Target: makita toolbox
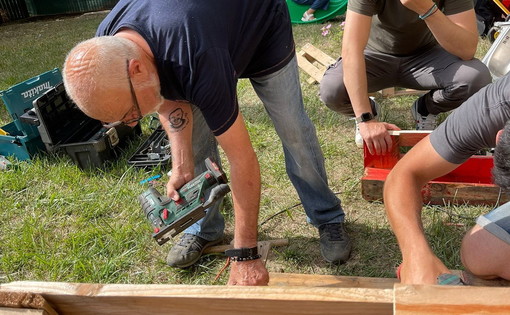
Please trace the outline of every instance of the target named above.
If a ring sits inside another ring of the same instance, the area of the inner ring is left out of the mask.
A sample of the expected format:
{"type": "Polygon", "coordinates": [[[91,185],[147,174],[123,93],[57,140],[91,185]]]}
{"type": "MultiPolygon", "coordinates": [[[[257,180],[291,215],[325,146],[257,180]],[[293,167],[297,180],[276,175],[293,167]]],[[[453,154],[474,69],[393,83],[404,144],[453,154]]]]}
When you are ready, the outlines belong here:
{"type": "Polygon", "coordinates": [[[0,95],[15,125],[23,134],[31,138],[39,135],[37,127],[27,124],[20,119],[21,116],[28,111],[33,108],[33,101],[51,88],[62,82],[62,77],[58,68],[43,73],[37,76],[15,85],[4,91],[0,91],[0,95]]]}
{"type": "Polygon", "coordinates": [[[33,100],[40,96],[49,89],[62,82],[60,71],[56,68],[17,84],[4,91],[0,91],[0,95],[13,121],[4,126],[0,127],[0,155],[9,156],[13,156],[20,160],[27,160],[34,156],[38,151],[43,151],[45,147],[39,135],[37,127],[25,122],[21,117],[33,108],[33,100]]]}
{"type": "Polygon", "coordinates": [[[33,102],[36,116],[33,121],[38,125],[38,130],[42,140],[48,152],[54,152],[58,150],[64,150],[81,169],[102,168],[105,161],[119,157],[120,149],[132,136],[142,134],[139,124],[133,128],[126,125],[121,125],[111,128],[105,128],[101,122],[85,115],[67,95],[62,83],[49,90],[33,102]]]}

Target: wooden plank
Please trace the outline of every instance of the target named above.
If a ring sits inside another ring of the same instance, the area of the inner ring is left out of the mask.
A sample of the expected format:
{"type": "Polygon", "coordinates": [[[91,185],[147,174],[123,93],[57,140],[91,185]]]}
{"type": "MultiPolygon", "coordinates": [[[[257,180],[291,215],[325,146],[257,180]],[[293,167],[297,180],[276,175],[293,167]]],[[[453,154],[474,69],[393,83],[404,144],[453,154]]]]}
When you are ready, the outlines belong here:
{"type": "Polygon", "coordinates": [[[297,59],[299,67],[311,77],[306,81],[310,84],[317,83],[321,81],[324,73],[329,65],[337,61],[336,60],[315,47],[311,44],[307,42],[297,54],[297,59]]]}
{"type": "Polygon", "coordinates": [[[403,147],[413,146],[415,145],[424,138],[429,135],[433,131],[431,130],[395,130],[397,131],[391,130],[390,129],[389,134],[392,136],[396,137],[396,141],[398,145],[398,146],[403,147]]]}
{"type": "Polygon", "coordinates": [[[392,138],[393,143],[391,148],[387,153],[379,155],[370,153],[365,143],[364,144],[364,167],[368,167],[389,169],[393,168],[401,157],[401,148],[406,147],[413,146],[421,140],[431,133],[431,131],[405,130],[399,131],[389,131],[389,133],[392,138]]]}
{"type": "MultiPolygon", "coordinates": [[[[492,183],[493,156],[477,156],[471,157],[457,168],[449,173],[433,180],[423,187],[422,194],[425,203],[437,205],[452,204],[462,205],[468,203],[474,205],[495,205],[510,201],[510,194],[503,191],[497,186],[492,183]]],[[[364,175],[362,179],[362,196],[368,201],[383,201],[383,185],[390,171],[404,154],[401,152],[402,147],[412,147],[432,131],[390,131],[393,141],[393,145],[389,152],[382,155],[371,154],[364,145],[364,175]]]]}
{"type": "Polygon", "coordinates": [[[312,77],[314,81],[319,82],[322,80],[323,72],[322,72],[318,69],[311,63],[302,55],[299,53],[297,54],[296,54],[298,65],[299,67],[312,77]]]}
{"type": "Polygon", "coordinates": [[[385,278],[367,277],[345,276],[322,275],[283,273],[270,273],[270,279],[269,286],[290,286],[313,287],[328,287],[343,288],[392,289],[394,284],[399,281],[395,278],[385,278]]]}
{"type": "Polygon", "coordinates": [[[312,57],[322,65],[327,68],[330,65],[336,62],[336,60],[320,50],[309,43],[307,43],[302,47],[302,51],[303,51],[307,54],[312,57]]]}
{"type": "Polygon", "coordinates": [[[27,292],[0,292],[0,307],[8,308],[27,309],[32,309],[39,310],[43,311],[43,314],[55,315],[57,314],[53,308],[49,304],[41,295],[33,293],[27,292]]]}
{"type": "Polygon", "coordinates": [[[510,288],[496,287],[453,286],[427,286],[395,284],[394,295],[394,314],[399,315],[422,315],[429,314],[433,315],[442,314],[510,314],[510,288]]]}
{"type": "Polygon", "coordinates": [[[471,273],[467,271],[459,270],[451,270],[451,273],[455,274],[463,279],[468,285],[475,286],[488,286],[492,287],[496,286],[505,287],[510,287],[510,282],[509,280],[501,279],[502,278],[488,280],[479,278],[475,276],[471,273]]]}
{"type": "MultiPolygon", "coordinates": [[[[466,204],[475,205],[487,205],[492,206],[510,201],[510,194],[501,190],[498,186],[491,184],[462,182],[433,180],[426,184],[421,191],[424,204],[441,205],[449,204],[462,205],[466,204]]],[[[365,200],[370,201],[383,201],[383,188],[386,177],[390,171],[389,169],[383,169],[367,167],[361,181],[362,185],[362,195],[365,200]]]]}
{"type": "Polygon", "coordinates": [[[12,308],[8,308],[0,307],[0,314],[5,315],[47,315],[48,313],[43,310],[37,309],[32,309],[12,308]]]}
{"type": "MultiPolygon", "coordinates": [[[[326,287],[349,288],[368,288],[389,289],[393,288],[394,284],[400,282],[395,278],[361,277],[351,276],[318,275],[314,274],[276,273],[270,273],[270,286],[290,286],[313,287],[326,287]]],[[[460,270],[451,270],[451,273],[458,275],[470,285],[475,286],[488,286],[492,287],[497,286],[505,286],[510,287],[510,281],[502,279],[487,280],[479,278],[466,271],[460,270]]]]}
{"type": "Polygon", "coordinates": [[[240,312],[247,314],[392,314],[393,289],[334,288],[270,287],[166,285],[100,284],[55,283],[48,282],[15,282],[0,285],[0,292],[28,292],[40,294],[61,314],[170,314],[224,314],[234,312],[240,312]]]}

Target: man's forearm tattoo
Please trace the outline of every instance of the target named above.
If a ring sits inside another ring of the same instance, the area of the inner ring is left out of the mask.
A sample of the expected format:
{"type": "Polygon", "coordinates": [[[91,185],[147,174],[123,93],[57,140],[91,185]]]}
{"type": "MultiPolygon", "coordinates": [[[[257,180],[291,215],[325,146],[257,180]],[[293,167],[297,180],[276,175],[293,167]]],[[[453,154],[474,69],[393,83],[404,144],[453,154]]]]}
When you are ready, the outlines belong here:
{"type": "Polygon", "coordinates": [[[189,121],[187,114],[180,108],[178,108],[173,111],[168,116],[171,129],[171,132],[176,132],[181,131],[188,125],[189,121]]]}

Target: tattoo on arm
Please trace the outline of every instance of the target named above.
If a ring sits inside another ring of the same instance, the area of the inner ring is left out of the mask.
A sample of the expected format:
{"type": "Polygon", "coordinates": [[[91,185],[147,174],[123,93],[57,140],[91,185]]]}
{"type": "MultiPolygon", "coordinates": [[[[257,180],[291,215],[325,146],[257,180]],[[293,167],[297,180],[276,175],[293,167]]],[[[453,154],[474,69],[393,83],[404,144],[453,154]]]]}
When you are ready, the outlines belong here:
{"type": "Polygon", "coordinates": [[[170,113],[168,117],[171,129],[171,132],[176,132],[181,131],[188,125],[189,121],[187,114],[180,108],[176,109],[170,113]]]}

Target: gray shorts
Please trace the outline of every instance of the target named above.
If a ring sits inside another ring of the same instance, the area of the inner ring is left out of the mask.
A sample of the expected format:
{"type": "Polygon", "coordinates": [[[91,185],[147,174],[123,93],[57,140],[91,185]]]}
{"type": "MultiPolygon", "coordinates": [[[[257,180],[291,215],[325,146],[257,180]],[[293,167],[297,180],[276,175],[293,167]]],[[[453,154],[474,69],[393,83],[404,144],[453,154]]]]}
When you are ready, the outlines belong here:
{"type": "Polygon", "coordinates": [[[508,202],[499,207],[484,215],[479,216],[476,223],[495,236],[510,245],[510,202],[508,202]]]}

